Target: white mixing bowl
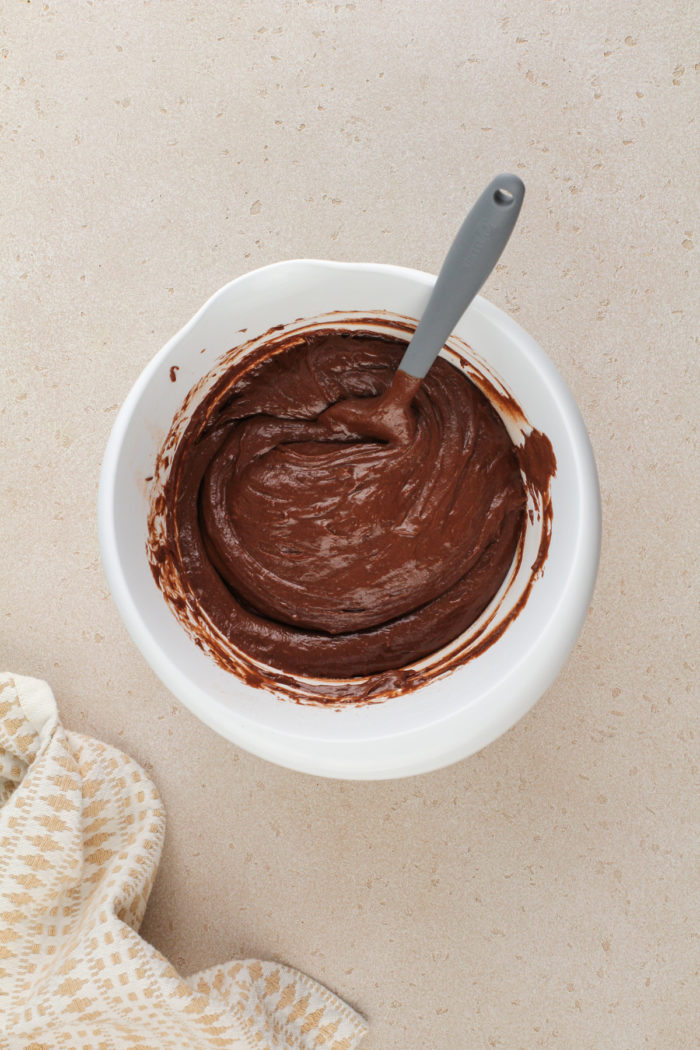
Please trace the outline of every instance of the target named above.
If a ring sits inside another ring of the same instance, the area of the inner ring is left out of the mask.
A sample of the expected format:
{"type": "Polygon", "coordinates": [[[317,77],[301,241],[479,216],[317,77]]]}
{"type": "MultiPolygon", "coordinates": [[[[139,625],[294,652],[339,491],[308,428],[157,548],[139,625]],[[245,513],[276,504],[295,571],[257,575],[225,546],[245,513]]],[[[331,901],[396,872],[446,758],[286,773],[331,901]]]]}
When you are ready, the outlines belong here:
{"type": "MultiPolygon", "coordinates": [[[[558,466],[550,490],[553,511],[551,541],[543,571],[533,581],[522,610],[490,646],[449,673],[407,693],[364,705],[301,704],[249,685],[219,665],[197,646],[170,610],[152,575],[146,552],[149,487],[145,479],[153,475],[156,458],[188,391],[215,367],[227,352],[277,326],[299,327],[299,320],[378,316],[420,317],[435,278],[419,271],[392,266],[303,260],[274,264],[242,276],[220,289],[148,364],[127,397],[116,420],[103,461],[99,495],[100,542],[106,575],[120,614],[142,654],[167,687],[204,723],[248,751],[289,768],[318,775],[352,779],[396,778],[439,768],[476,752],[507,730],[534,704],[559,673],[582,627],[594,586],[600,548],[600,499],[595,463],[584,425],[571,393],[545,353],[512,319],[478,296],[456,329],[456,346],[502,385],[520,406],[529,425],[548,435],[558,466]]],[[[520,588],[512,588],[504,609],[522,594],[536,545],[535,526],[529,522],[520,588]]],[[[516,442],[519,436],[513,420],[505,420],[516,442]]],[[[195,395],[185,414],[191,414],[199,400],[195,395]]]]}

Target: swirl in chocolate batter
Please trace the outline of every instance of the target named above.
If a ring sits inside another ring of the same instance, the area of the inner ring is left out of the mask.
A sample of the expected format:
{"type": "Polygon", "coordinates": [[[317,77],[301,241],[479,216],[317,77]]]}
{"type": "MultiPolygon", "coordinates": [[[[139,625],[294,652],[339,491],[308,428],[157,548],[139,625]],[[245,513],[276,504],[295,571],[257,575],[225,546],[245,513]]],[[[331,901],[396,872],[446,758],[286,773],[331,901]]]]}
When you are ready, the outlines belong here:
{"type": "MultiPolygon", "coordinates": [[[[311,329],[280,337],[235,361],[205,395],[173,450],[167,443],[161,455],[160,474],[173,456],[163,489],[155,493],[150,516],[149,556],[155,578],[196,641],[239,676],[280,693],[319,700],[357,700],[416,687],[422,674],[411,666],[459,637],[488,606],[521,555],[527,486],[533,482],[521,468],[524,461],[488,398],[460,370],[438,358],[412,401],[416,429],[411,441],[379,440],[373,435],[332,430],[318,418],[328,407],[346,399],[380,394],[388,388],[405,346],[405,339],[371,330],[311,329]]],[[[540,434],[536,484],[546,490],[555,467],[548,440],[540,434]]]]}

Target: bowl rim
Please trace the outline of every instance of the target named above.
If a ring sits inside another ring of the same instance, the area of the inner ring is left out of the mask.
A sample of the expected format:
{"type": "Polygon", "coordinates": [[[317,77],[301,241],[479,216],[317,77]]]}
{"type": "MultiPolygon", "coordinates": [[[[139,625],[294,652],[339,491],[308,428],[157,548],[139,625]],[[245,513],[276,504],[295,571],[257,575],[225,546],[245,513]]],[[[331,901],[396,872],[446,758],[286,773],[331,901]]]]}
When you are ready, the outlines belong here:
{"type": "Polygon", "coordinates": [[[300,258],[273,263],[242,274],[220,287],[147,363],[126,396],[113,425],[101,466],[98,495],[98,532],[104,572],[118,611],[138,649],[167,688],[197,717],[216,732],[254,754],[288,768],[318,776],[351,779],[386,779],[413,775],[440,768],[476,752],[501,735],[529,710],[554,680],[568,658],[583,625],[595,585],[601,544],[601,512],[599,482],[591,444],[579,408],[562,376],[541,346],[511,317],[480,295],[469,309],[475,309],[504,336],[530,349],[562,409],[577,466],[579,484],[587,498],[581,500],[578,544],[566,592],[562,591],[560,604],[568,598],[564,616],[553,608],[548,627],[557,658],[530,670],[527,686],[495,703],[496,695],[531,657],[530,650],[479,698],[482,715],[475,723],[473,704],[430,721],[430,728],[438,730],[446,722],[452,723],[450,732],[434,732],[430,741],[423,739],[426,726],[412,726],[402,732],[375,736],[370,743],[349,739],[350,748],[320,749],[315,755],[298,747],[304,731],[260,734],[260,725],[242,714],[212,703],[205,690],[183,686],[183,674],[153,637],[135,602],[118,556],[115,514],[115,480],[122,447],[135,410],[152,377],[209,309],[232,288],[259,279],[261,275],[286,269],[378,273],[410,280],[429,291],[437,278],[421,270],[384,263],[350,262],[300,258]],[[382,746],[390,737],[394,745],[390,756],[382,746]],[[494,703],[489,717],[482,716],[490,701],[494,703]]]}

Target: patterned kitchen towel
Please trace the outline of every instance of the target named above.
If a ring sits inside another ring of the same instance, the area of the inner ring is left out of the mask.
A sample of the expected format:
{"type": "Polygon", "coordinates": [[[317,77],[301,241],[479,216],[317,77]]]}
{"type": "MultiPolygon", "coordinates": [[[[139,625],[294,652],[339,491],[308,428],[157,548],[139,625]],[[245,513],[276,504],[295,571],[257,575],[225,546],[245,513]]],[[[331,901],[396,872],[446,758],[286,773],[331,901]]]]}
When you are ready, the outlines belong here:
{"type": "Polygon", "coordinates": [[[367,1031],[361,1019],[335,996],[305,975],[277,963],[254,960],[228,962],[187,978],[181,977],[161,954],[137,935],[158,864],[164,833],[165,815],[156,789],[136,763],[114,748],[61,727],[53,695],[46,682],[0,673],[0,1047],[4,1050],[249,1050],[353,1050],[367,1031]]]}

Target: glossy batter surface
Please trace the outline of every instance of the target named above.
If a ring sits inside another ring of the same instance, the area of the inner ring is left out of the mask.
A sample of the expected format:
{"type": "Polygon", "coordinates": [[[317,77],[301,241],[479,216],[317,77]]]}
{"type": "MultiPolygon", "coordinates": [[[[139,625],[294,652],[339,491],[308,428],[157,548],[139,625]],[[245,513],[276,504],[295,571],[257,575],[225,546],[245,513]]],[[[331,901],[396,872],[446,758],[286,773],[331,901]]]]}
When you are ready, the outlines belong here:
{"type": "Polygon", "coordinates": [[[525,494],[518,461],[505,427],[483,394],[453,366],[438,358],[414,399],[415,431],[411,442],[381,441],[372,436],[335,432],[317,418],[327,407],[343,399],[380,394],[388,388],[406,345],[401,340],[370,334],[326,331],[298,337],[242,374],[225,376],[199,407],[177,449],[165,493],[169,555],[174,558],[185,593],[238,648],[282,671],[325,677],[354,677],[401,667],[439,649],[464,631],[496,594],[513,560],[522,530],[525,494]]]}

